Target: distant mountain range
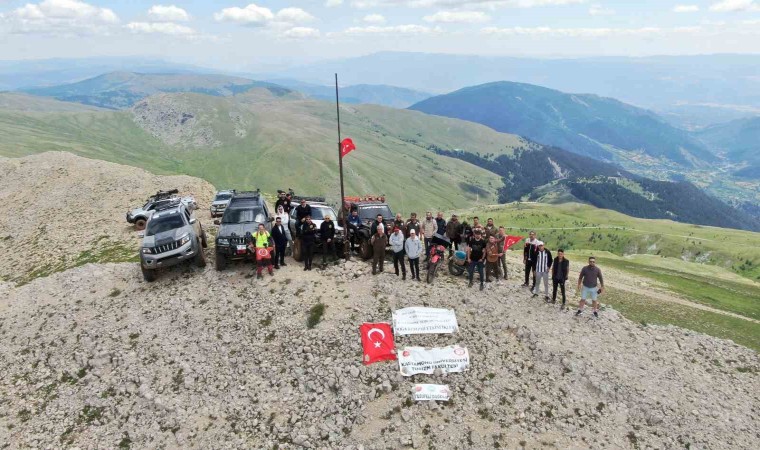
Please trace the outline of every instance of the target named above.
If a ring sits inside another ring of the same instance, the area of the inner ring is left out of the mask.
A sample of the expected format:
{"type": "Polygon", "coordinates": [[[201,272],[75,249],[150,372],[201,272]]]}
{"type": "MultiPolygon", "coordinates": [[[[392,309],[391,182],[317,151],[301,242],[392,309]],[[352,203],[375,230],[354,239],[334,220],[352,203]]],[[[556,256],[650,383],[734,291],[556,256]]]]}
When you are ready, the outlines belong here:
{"type": "MultiPolygon", "coordinates": [[[[351,104],[374,104],[398,108],[405,108],[433,96],[433,94],[395,86],[358,84],[360,85],[340,86],[340,99],[342,103],[351,104]]],[[[335,97],[335,86],[313,84],[290,79],[273,79],[268,81],[294,90],[316,99],[334,101],[335,97]]]]}
{"type": "Polygon", "coordinates": [[[717,159],[706,147],[687,132],[673,127],[651,112],[608,98],[585,94],[569,94],[533,85],[509,82],[496,82],[462,89],[449,94],[434,97],[413,105],[410,109],[441,116],[458,118],[483,124],[499,131],[520,135],[546,145],[555,146],[600,160],[613,161],[615,149],[627,152],[642,152],[654,158],[665,158],[685,166],[697,166],[717,159]]]}
{"type": "Polygon", "coordinates": [[[741,119],[718,125],[711,126],[694,134],[701,140],[724,155],[730,162],[744,166],[733,173],[737,176],[744,178],[760,179],[760,116],[741,119]]]}
{"type": "Polygon", "coordinates": [[[704,225],[760,231],[760,219],[734,208],[707,194],[689,182],[658,181],[635,175],[616,166],[554,147],[529,144],[510,154],[483,156],[467,152],[433,149],[439,154],[457,158],[476,165],[501,176],[505,185],[499,190],[499,202],[525,200],[563,203],[573,201],[588,203],[600,208],[610,209],[636,217],[656,219],[666,219],[704,225]]]}

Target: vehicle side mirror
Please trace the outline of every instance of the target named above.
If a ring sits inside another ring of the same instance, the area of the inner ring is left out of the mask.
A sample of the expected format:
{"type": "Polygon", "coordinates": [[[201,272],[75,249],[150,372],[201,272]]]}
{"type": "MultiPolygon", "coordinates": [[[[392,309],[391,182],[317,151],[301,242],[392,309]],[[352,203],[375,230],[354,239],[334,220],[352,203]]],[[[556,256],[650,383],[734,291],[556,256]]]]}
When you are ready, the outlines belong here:
{"type": "Polygon", "coordinates": [[[191,224],[195,224],[197,222],[197,218],[191,218],[189,222],[191,224]]]}
{"type": "Polygon", "coordinates": [[[220,223],[221,223],[219,219],[216,219],[212,222],[216,225],[220,225],[220,223]]]}

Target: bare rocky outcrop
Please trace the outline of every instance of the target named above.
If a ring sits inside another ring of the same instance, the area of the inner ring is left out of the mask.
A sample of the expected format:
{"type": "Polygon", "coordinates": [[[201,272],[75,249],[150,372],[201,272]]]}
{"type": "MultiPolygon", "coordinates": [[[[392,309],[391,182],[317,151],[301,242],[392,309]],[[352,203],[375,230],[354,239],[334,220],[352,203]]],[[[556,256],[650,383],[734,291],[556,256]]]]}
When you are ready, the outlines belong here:
{"type": "Polygon", "coordinates": [[[200,205],[208,205],[214,193],[213,186],[203,180],[186,176],[158,176],[138,168],[79,157],[65,152],[50,152],[21,158],[0,158],[0,268],[0,279],[23,283],[37,276],[44,275],[93,261],[122,261],[136,258],[139,241],[133,227],[125,221],[126,211],[142,204],[148,196],[160,189],[178,188],[183,194],[194,194],[200,205]]]}
{"type": "Polygon", "coordinates": [[[176,146],[205,147],[212,148],[219,147],[222,143],[215,137],[213,129],[202,114],[214,114],[214,111],[198,111],[186,96],[178,94],[158,94],[142,100],[135,104],[132,109],[133,120],[139,126],[155,137],[169,145],[176,146]]]}
{"type": "MultiPolygon", "coordinates": [[[[289,260],[288,266],[257,282],[249,264],[234,264],[224,272],[181,265],[162,274],[156,283],[144,283],[137,263],[90,263],[18,286],[0,280],[0,441],[9,448],[316,448],[333,449],[632,448],[753,449],[760,438],[760,359],[755,352],[730,342],[674,327],[644,326],[631,322],[608,307],[597,321],[576,317],[531,297],[516,279],[488,284],[483,292],[467,289],[464,278],[444,275],[431,284],[403,280],[389,273],[371,276],[366,262],[352,261],[309,272],[289,260]],[[396,336],[396,347],[467,345],[472,365],[464,374],[400,376],[396,361],[364,366],[358,326],[363,322],[391,321],[392,310],[409,306],[454,308],[461,329],[453,335],[396,336]],[[414,403],[410,391],[415,383],[448,383],[452,392],[451,402],[414,403]],[[326,306],[315,327],[307,327],[307,319],[317,304],[326,306]]],[[[74,202],[69,196],[108,200],[115,211],[161,186],[146,185],[147,192],[134,194],[125,182],[133,169],[54,153],[16,160],[0,160],[1,181],[11,174],[17,184],[29,183],[17,174],[45,174],[53,185],[53,171],[84,167],[101,184],[79,179],[80,188],[60,177],[54,182],[66,187],[60,194],[37,182],[41,195],[27,198],[34,214],[56,214],[50,204],[74,202]],[[111,175],[120,183],[105,183],[111,175]]],[[[110,219],[93,211],[91,221],[59,222],[88,236],[102,227],[130,234],[120,216],[110,219]]],[[[55,235],[56,243],[69,250],[63,238],[55,235]]],[[[0,189],[5,196],[12,182],[0,189]]],[[[516,258],[511,273],[519,271],[516,258]]]]}

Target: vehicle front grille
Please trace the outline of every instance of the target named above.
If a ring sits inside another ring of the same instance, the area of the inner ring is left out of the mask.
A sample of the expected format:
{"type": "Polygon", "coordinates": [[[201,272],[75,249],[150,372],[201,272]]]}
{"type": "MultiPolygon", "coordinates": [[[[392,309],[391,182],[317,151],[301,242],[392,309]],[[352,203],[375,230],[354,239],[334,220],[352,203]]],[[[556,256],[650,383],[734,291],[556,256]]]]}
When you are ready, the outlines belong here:
{"type": "Polygon", "coordinates": [[[175,241],[168,244],[157,246],[153,248],[153,252],[154,254],[158,254],[170,251],[179,248],[179,241],[175,241]]]}
{"type": "Polygon", "coordinates": [[[231,245],[246,245],[246,242],[245,237],[230,237],[229,240],[231,245]]]}

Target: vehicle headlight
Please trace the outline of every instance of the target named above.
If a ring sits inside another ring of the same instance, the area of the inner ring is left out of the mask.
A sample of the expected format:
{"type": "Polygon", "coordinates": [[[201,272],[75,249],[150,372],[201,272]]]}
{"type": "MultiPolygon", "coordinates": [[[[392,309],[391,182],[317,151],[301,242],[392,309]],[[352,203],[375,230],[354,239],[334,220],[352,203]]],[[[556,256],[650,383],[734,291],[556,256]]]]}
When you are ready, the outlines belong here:
{"type": "Polygon", "coordinates": [[[219,245],[229,245],[229,240],[225,238],[219,238],[217,241],[219,245]]]}
{"type": "Polygon", "coordinates": [[[186,244],[190,241],[190,239],[188,235],[183,235],[179,240],[179,245],[182,246],[186,244]]]}
{"type": "Polygon", "coordinates": [[[153,253],[152,248],[148,247],[143,247],[142,249],[142,253],[145,254],[151,254],[153,253]]]}

